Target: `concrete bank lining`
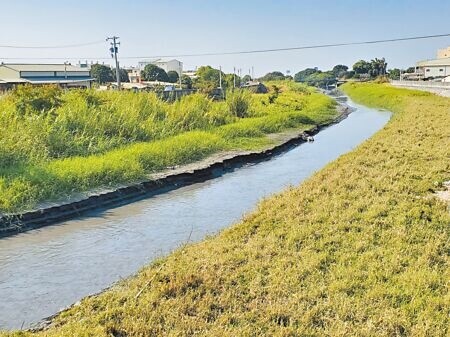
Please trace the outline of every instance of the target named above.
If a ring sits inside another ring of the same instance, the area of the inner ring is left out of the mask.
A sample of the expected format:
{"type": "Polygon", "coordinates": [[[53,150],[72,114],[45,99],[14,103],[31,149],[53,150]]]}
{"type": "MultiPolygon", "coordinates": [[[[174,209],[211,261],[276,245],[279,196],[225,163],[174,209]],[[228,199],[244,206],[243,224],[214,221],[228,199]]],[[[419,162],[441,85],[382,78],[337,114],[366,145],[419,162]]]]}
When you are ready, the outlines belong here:
{"type": "Polygon", "coordinates": [[[277,144],[259,151],[238,151],[226,154],[217,154],[200,161],[177,168],[150,175],[148,180],[82,197],[77,200],[68,201],[35,210],[14,214],[0,215],[0,237],[6,237],[26,231],[54,224],[86,214],[90,211],[106,209],[120,206],[138,200],[192,184],[215,178],[232,171],[247,164],[261,162],[286,151],[306,141],[308,136],[314,135],[327,126],[338,123],[347,117],[353,108],[343,104],[338,104],[339,115],[335,119],[302,132],[297,131],[272,135],[277,140],[277,144]]]}

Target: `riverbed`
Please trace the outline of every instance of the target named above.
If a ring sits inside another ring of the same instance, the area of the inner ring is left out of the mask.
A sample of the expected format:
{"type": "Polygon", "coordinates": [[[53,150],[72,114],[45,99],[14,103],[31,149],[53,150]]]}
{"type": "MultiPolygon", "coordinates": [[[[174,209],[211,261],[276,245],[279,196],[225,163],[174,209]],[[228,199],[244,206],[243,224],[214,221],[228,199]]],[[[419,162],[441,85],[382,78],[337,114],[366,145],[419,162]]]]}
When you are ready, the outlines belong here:
{"type": "Polygon", "coordinates": [[[248,165],[214,179],[184,187],[106,211],[94,212],[78,219],[0,239],[0,329],[26,328],[87,295],[98,292],[116,281],[131,275],[144,265],[188,242],[195,242],[236,222],[247,212],[253,209],[258,201],[291,185],[296,185],[341,155],[351,150],[384,126],[392,115],[388,112],[364,107],[349,101],[356,109],[347,119],[323,130],[315,136],[315,142],[306,143],[258,164],[248,165]]]}

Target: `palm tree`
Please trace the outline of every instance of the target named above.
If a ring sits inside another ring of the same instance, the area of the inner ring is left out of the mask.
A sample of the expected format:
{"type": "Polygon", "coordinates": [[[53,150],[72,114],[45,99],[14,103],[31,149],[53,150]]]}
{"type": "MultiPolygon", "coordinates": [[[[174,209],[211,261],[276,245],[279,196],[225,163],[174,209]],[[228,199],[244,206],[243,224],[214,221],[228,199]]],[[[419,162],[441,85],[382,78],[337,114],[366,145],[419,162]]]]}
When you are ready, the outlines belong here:
{"type": "Polygon", "coordinates": [[[386,74],[387,62],[386,62],[384,57],[380,59],[376,58],[371,60],[370,65],[371,65],[370,74],[372,76],[377,76],[384,75],[386,74]]]}

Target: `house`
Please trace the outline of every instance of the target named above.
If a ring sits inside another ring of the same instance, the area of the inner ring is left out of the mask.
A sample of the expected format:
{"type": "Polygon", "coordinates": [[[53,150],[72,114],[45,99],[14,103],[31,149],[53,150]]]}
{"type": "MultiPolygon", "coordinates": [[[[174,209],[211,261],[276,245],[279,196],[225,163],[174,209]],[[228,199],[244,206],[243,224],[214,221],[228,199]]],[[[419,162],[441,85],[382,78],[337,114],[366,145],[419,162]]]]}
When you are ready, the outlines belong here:
{"type": "Polygon", "coordinates": [[[30,84],[35,85],[56,84],[65,87],[73,87],[90,88],[94,80],[91,76],[89,67],[85,65],[81,66],[76,66],[69,64],[38,64],[0,63],[0,91],[4,91],[21,84],[30,84]]]}
{"type": "Polygon", "coordinates": [[[175,71],[176,72],[181,76],[183,69],[183,64],[182,62],[175,59],[166,60],[164,59],[155,59],[157,60],[140,61],[138,64],[138,69],[143,70],[147,64],[153,64],[163,69],[167,72],[171,71],[175,71]]]}
{"type": "Polygon", "coordinates": [[[241,88],[246,89],[253,93],[267,93],[268,91],[267,87],[265,85],[258,81],[248,81],[250,82],[243,83],[241,86],[241,88]]]}
{"type": "Polygon", "coordinates": [[[140,83],[141,81],[141,69],[134,67],[128,67],[130,68],[125,68],[125,69],[127,72],[130,83],[140,83]]]}
{"type": "Polygon", "coordinates": [[[401,74],[401,80],[426,80],[443,81],[447,81],[447,79],[450,75],[450,46],[443,49],[439,49],[437,52],[437,58],[435,59],[421,61],[417,62],[415,68],[414,72],[401,74]]]}
{"type": "Polygon", "coordinates": [[[445,58],[440,58],[436,59],[417,62],[416,67],[416,71],[415,73],[420,75],[424,79],[442,79],[450,75],[450,57],[445,58]]]}

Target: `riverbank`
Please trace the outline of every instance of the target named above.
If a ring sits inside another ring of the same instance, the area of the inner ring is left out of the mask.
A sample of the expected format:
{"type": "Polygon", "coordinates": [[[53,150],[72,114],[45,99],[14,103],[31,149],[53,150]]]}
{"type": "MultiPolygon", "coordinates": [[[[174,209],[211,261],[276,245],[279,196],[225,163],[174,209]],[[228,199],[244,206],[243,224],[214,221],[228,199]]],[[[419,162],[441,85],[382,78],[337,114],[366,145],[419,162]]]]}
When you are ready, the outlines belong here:
{"type": "Polygon", "coordinates": [[[0,216],[0,238],[53,224],[65,220],[82,215],[90,211],[114,207],[191,184],[215,178],[240,166],[265,160],[303,142],[308,141],[308,137],[312,137],[324,128],[341,121],[351,113],[351,108],[345,104],[339,102],[336,106],[337,113],[335,117],[321,124],[308,128],[290,130],[266,135],[268,145],[263,145],[259,150],[237,150],[217,153],[209,156],[202,160],[193,163],[167,169],[147,176],[144,180],[131,184],[111,187],[107,190],[103,189],[76,194],[62,200],[48,203],[43,203],[39,209],[21,213],[0,216]]]}
{"type": "Polygon", "coordinates": [[[242,91],[229,93],[226,101],[214,102],[199,94],[188,96],[174,103],[163,102],[150,93],[102,93],[86,91],[61,92],[53,88],[30,88],[16,91],[0,101],[0,132],[5,136],[0,139],[0,214],[6,215],[44,208],[53,202],[57,204],[76,199],[80,194],[101,190],[109,190],[148,180],[148,175],[168,168],[191,163],[220,152],[243,150],[258,150],[273,143],[266,135],[292,129],[302,131],[333,120],[337,114],[333,100],[304,86],[288,82],[273,82],[270,93],[258,95],[242,91]]]}
{"type": "Polygon", "coordinates": [[[250,335],[312,335],[445,336],[448,332],[449,320],[447,310],[450,298],[445,284],[449,278],[448,244],[450,220],[446,205],[431,196],[448,178],[448,150],[449,100],[431,95],[374,84],[360,84],[343,87],[352,98],[362,103],[391,110],[396,114],[386,127],[354,151],[341,157],[301,185],[266,200],[240,223],[216,236],[200,243],[187,246],[145,268],[133,278],[126,279],[104,293],[87,299],[55,318],[49,329],[37,334],[49,336],[88,335],[102,336],[169,335],[219,335],[223,336],[250,335]]]}

